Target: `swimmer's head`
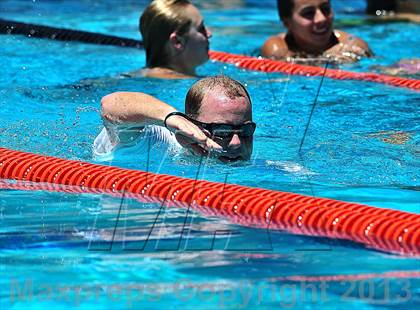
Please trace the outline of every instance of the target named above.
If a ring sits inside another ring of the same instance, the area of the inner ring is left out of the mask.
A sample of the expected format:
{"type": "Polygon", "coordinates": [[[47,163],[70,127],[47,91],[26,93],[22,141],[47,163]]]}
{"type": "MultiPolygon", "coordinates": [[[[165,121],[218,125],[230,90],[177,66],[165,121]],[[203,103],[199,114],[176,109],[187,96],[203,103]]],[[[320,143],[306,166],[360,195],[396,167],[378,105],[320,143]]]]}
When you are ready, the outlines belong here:
{"type": "Polygon", "coordinates": [[[293,38],[297,47],[310,53],[316,54],[325,50],[330,44],[333,31],[333,11],[329,0],[278,0],[279,15],[288,31],[288,35],[293,38]]]}
{"type": "Polygon", "coordinates": [[[188,116],[193,118],[197,118],[201,112],[200,108],[205,94],[208,92],[218,88],[221,93],[226,94],[229,98],[244,97],[248,100],[251,106],[251,99],[249,94],[245,87],[239,82],[227,76],[223,75],[219,75],[217,76],[212,76],[201,79],[195,83],[193,85],[189,90],[186,96],[185,103],[185,112],[188,116]]]}
{"type": "MultiPolygon", "coordinates": [[[[282,21],[283,21],[287,18],[291,18],[293,14],[293,11],[295,7],[295,4],[296,0],[277,0],[277,7],[279,16],[282,21]]],[[[380,1],[384,1],[385,0],[380,0],[380,1]]],[[[330,1],[328,0],[327,0],[328,2],[330,1]]]]}
{"type": "MultiPolygon", "coordinates": [[[[141,16],[139,26],[141,32],[146,53],[146,63],[148,68],[159,67],[168,67],[174,58],[181,59],[181,64],[178,66],[188,66],[194,68],[208,60],[209,38],[211,34],[204,26],[202,17],[196,7],[192,5],[190,1],[186,0],[153,0],[145,10],[141,16]]],[[[180,70],[188,71],[189,68],[180,68],[180,70]]]]}
{"type": "Polygon", "coordinates": [[[217,158],[225,162],[231,162],[239,160],[248,160],[252,154],[253,142],[253,134],[255,129],[255,125],[252,121],[252,109],[250,96],[245,88],[241,83],[226,76],[217,76],[213,77],[208,77],[200,80],[193,85],[187,94],[185,104],[185,110],[187,115],[191,118],[205,125],[200,126],[206,134],[223,147],[223,153],[217,158]],[[205,129],[210,127],[210,131],[205,129]]]}

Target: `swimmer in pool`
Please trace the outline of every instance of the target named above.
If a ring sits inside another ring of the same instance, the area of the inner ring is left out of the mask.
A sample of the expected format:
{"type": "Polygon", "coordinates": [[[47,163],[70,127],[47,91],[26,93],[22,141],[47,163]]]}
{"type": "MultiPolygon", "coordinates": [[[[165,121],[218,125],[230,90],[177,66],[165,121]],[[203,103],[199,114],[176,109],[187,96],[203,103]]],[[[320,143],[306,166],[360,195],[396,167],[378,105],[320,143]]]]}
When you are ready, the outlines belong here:
{"type": "Polygon", "coordinates": [[[184,148],[197,155],[206,156],[210,155],[224,162],[233,162],[241,160],[249,160],[253,149],[253,136],[256,126],[252,119],[251,99],[245,87],[237,81],[225,76],[217,76],[202,79],[196,82],[187,93],[185,101],[185,114],[156,98],[144,93],[132,92],[119,92],[110,94],[101,99],[104,128],[95,140],[94,145],[94,153],[96,157],[107,156],[118,147],[129,147],[144,142],[144,151],[147,151],[147,145],[158,143],[166,144],[169,149],[178,151],[184,148]]]}
{"type": "Polygon", "coordinates": [[[187,0],[153,0],[146,8],[140,18],[139,26],[143,41],[146,54],[146,68],[134,74],[149,77],[172,79],[190,78],[196,75],[196,68],[206,62],[209,58],[209,39],[212,33],[205,27],[203,19],[198,9],[187,0]]]}
{"type": "MultiPolygon", "coordinates": [[[[367,0],[366,14],[374,15],[378,21],[395,21],[420,23],[420,0],[367,0]]],[[[379,70],[380,72],[388,75],[401,76],[419,79],[420,73],[420,58],[409,58],[407,59],[401,59],[399,62],[389,66],[380,66],[376,65],[371,67],[372,70],[379,70]]]]}
{"type": "Polygon", "coordinates": [[[263,56],[269,58],[302,62],[314,61],[314,59],[332,61],[338,63],[346,63],[358,61],[363,57],[371,57],[372,53],[366,42],[359,38],[342,31],[333,29],[333,11],[329,0],[277,0],[278,11],[280,18],[287,29],[287,33],[283,33],[270,37],[264,44],[261,51],[263,56]]]}
{"type": "Polygon", "coordinates": [[[389,75],[406,77],[416,79],[420,78],[420,58],[415,58],[411,59],[401,59],[398,63],[388,66],[373,66],[369,69],[373,70],[377,70],[385,74],[389,75]]]}

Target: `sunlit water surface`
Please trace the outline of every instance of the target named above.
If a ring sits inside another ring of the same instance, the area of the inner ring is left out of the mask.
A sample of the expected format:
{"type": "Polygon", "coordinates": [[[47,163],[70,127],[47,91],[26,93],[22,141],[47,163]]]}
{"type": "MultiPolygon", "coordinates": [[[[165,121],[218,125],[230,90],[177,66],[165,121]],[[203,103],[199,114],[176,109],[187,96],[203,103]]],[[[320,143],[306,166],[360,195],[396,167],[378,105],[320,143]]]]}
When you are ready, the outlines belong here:
{"type": "MultiPolygon", "coordinates": [[[[363,308],[412,309],[419,301],[419,279],[376,279],[361,281],[304,282],[284,279],[291,276],[343,275],[418,270],[419,260],[374,251],[350,242],[300,236],[237,225],[226,219],[204,215],[192,210],[169,208],[156,204],[99,195],[1,190],[0,195],[0,224],[1,286],[0,305],[2,309],[68,309],[70,305],[86,309],[162,308],[209,309],[219,308],[266,309],[280,306],[299,309],[338,309],[363,308]]],[[[226,74],[245,83],[253,99],[254,121],[259,125],[255,134],[253,158],[249,163],[225,165],[183,156],[165,156],[165,151],[156,146],[148,152],[119,151],[112,161],[100,163],[121,167],[331,198],[419,213],[420,156],[420,97],[418,92],[373,83],[324,79],[304,77],[246,71],[225,64],[209,62],[198,70],[200,75],[226,74]]],[[[140,50],[33,39],[17,36],[1,36],[0,104],[1,108],[0,146],[13,149],[92,162],[91,144],[102,126],[99,114],[99,100],[106,94],[117,90],[146,92],[182,109],[184,97],[193,81],[167,81],[139,78],[122,78],[118,74],[144,67],[144,52],[140,50]]],[[[136,21],[146,1],[60,1],[6,1],[0,4],[1,18],[112,34],[139,39],[136,21]]],[[[255,56],[265,38],[281,30],[274,3],[267,1],[200,1],[199,5],[208,26],[213,30],[212,49],[255,56]]],[[[353,71],[372,71],[377,64],[392,64],[403,58],[412,58],[418,54],[418,25],[405,23],[367,24],[363,15],[364,1],[334,1],[338,24],[368,41],[376,54],[375,58],[342,68],[353,71]]]]}

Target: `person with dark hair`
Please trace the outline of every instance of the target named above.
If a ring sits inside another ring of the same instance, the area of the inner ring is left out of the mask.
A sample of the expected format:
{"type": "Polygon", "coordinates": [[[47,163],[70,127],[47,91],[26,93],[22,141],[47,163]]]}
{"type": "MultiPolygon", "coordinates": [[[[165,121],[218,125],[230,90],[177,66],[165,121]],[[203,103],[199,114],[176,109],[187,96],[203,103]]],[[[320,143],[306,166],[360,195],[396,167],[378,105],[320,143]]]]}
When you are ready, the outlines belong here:
{"type": "Polygon", "coordinates": [[[101,99],[104,128],[94,142],[94,157],[108,157],[117,148],[148,142],[144,146],[162,143],[175,153],[184,148],[197,155],[212,155],[224,162],[231,162],[250,159],[253,146],[253,136],[256,126],[252,119],[251,99],[245,87],[237,81],[225,76],[217,76],[202,79],[195,83],[187,93],[185,101],[185,114],[160,100],[144,93],[132,92],[119,92],[110,94],[101,99]]]}
{"type": "Polygon", "coordinates": [[[299,59],[307,60],[320,59],[342,63],[343,62],[354,62],[364,57],[373,56],[366,42],[359,38],[333,28],[333,20],[334,14],[329,0],[277,0],[279,17],[288,31],[271,37],[264,44],[261,51],[263,56],[275,59],[299,61],[299,59]]]}
{"type": "Polygon", "coordinates": [[[139,21],[139,29],[142,36],[146,54],[146,68],[140,71],[141,76],[173,79],[188,78],[196,75],[196,68],[206,62],[209,58],[208,54],[209,48],[209,40],[211,33],[204,25],[203,18],[197,8],[189,0],[153,0],[146,8],[142,14],[139,21]]]}

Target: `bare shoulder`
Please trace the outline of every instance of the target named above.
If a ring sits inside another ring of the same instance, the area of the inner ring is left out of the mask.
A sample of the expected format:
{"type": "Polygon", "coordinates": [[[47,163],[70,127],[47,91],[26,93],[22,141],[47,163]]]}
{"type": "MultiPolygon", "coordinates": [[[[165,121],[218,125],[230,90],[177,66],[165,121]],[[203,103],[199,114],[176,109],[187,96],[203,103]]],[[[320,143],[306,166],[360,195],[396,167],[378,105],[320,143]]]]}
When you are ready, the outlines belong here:
{"type": "Polygon", "coordinates": [[[334,30],[334,34],[335,34],[340,44],[351,47],[355,47],[359,48],[364,51],[367,56],[372,56],[373,54],[370,48],[367,43],[362,39],[356,36],[340,30],[334,30]]]}
{"type": "Polygon", "coordinates": [[[282,33],[271,37],[266,40],[261,49],[261,52],[262,56],[269,58],[280,59],[286,57],[289,53],[289,49],[285,39],[285,35],[286,34],[282,33]]]}
{"type": "Polygon", "coordinates": [[[142,69],[139,73],[139,75],[143,77],[147,77],[163,79],[185,79],[192,78],[192,76],[187,75],[174,71],[170,69],[155,67],[157,68],[146,68],[142,69]]]}

